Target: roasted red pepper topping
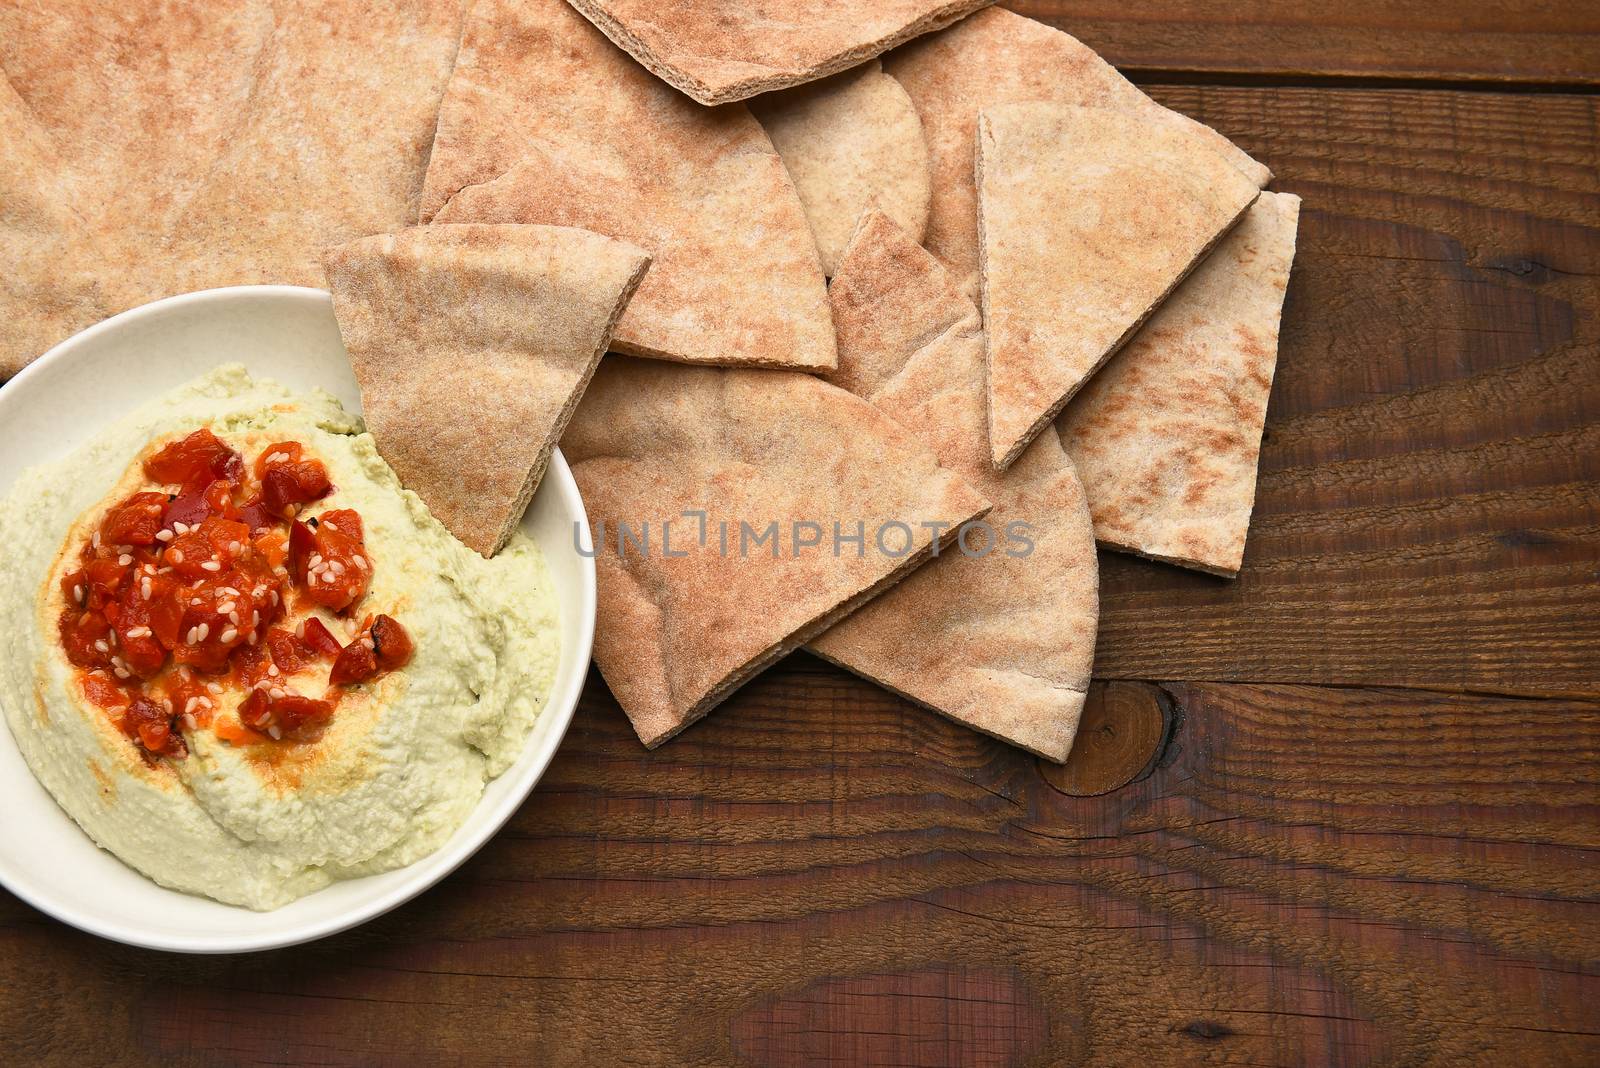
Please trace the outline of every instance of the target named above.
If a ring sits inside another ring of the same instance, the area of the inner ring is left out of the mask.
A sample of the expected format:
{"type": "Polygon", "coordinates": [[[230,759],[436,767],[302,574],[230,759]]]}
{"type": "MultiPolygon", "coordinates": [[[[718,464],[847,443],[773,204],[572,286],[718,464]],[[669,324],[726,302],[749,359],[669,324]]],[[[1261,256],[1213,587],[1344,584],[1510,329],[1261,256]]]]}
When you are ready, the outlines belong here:
{"type": "Polygon", "coordinates": [[[249,690],[237,710],[243,730],[227,734],[231,741],[308,738],[333,716],[338,692],[317,699],[292,692],[287,681],[321,661],[331,661],[331,686],[360,682],[404,665],[413,653],[410,637],[392,617],[377,616],[345,647],[308,606],[345,614],[365,596],[373,574],[359,514],[346,508],[303,517],[304,508],[333,491],[325,465],[295,441],[272,444],[250,464],[205,427],[152,453],[141,466],[152,485],[112,506],[80,551],[79,565],[60,582],[65,603],[58,623],[59,639],[89,699],[112,714],[147,759],[187,754],[182,731],[208,726],[228,688],[249,690]],[[292,600],[303,618],[290,619],[292,600]]]}

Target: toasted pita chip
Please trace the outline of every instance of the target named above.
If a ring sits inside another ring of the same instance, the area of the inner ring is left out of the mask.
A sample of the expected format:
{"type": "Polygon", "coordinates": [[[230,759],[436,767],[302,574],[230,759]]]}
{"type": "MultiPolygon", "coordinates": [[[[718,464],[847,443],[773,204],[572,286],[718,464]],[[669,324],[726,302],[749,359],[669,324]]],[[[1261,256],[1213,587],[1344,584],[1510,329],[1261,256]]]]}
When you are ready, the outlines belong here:
{"type": "Polygon", "coordinates": [[[929,193],[929,159],[921,124],[906,92],[873,61],[831,78],[760,98],[749,105],[771,139],[794,182],[819,251],[824,272],[831,277],[861,214],[870,207],[880,209],[920,242],[926,224],[929,193]]]}
{"type": "Polygon", "coordinates": [[[1271,173],[1215,131],[1153,101],[1086,46],[1068,34],[999,8],[988,8],[943,31],[914,42],[884,57],[884,69],[905,87],[923,121],[932,159],[932,202],[925,244],[975,293],[978,262],[978,236],[973,157],[978,111],[1010,102],[1049,101],[1130,111],[1196,134],[1263,187],[1271,173]]]}
{"type": "Polygon", "coordinates": [[[821,265],[793,184],[765,134],[743,104],[709,111],[682,97],[637,66],[561,0],[483,0],[474,8],[440,117],[438,137],[424,188],[423,217],[440,222],[513,222],[573,225],[631,241],[653,254],[652,268],[616,328],[616,351],[684,362],[825,369],[837,363],[821,265]]]}
{"type": "Polygon", "coordinates": [[[0,70],[35,128],[21,166],[13,168],[8,130],[3,215],[28,214],[28,253],[6,261],[13,280],[0,286],[0,375],[19,367],[71,332],[126,307],[193,289],[258,282],[321,283],[321,247],[412,222],[437,110],[461,31],[460,0],[428,0],[370,8],[353,0],[181,0],[153,5],[87,0],[71,4],[0,4],[0,70]]]}
{"type": "Polygon", "coordinates": [[[1260,443],[1277,356],[1279,321],[1295,246],[1299,197],[1265,191],[1241,221],[1125,347],[1087,384],[1056,421],[1062,442],[1077,464],[1087,490],[1097,539],[1111,547],[1229,577],[1240,568],[1253,503],[1260,443]]]}
{"type": "Polygon", "coordinates": [[[995,466],[1005,470],[1094,372],[1133,332],[1259,195],[1259,188],[1191,131],[1124,112],[1046,103],[1000,105],[981,114],[976,164],[979,193],[983,309],[988,352],[989,440],[995,466]]]}
{"type": "Polygon", "coordinates": [[[706,368],[610,356],[603,363],[562,440],[594,528],[600,591],[594,659],[645,746],[655,747],[695,721],[750,677],[907,573],[932,552],[930,524],[950,524],[943,534],[988,510],[989,503],[938,462],[922,444],[863,400],[809,375],[789,372],[706,368]]]}
{"type": "Polygon", "coordinates": [[[994,0],[875,0],[867,5],[843,0],[767,0],[759,4],[681,0],[572,0],[572,4],[618,45],[662,79],[705,106],[721,104],[816,80],[856,65],[914,37],[941,28],[994,0]]]}
{"type": "Polygon", "coordinates": [[[830,289],[840,340],[839,379],[937,451],[941,464],[961,475],[995,503],[985,520],[993,536],[976,531],[811,642],[812,651],[973,728],[1058,762],[1065,760],[1074,739],[1091,671],[1097,625],[1097,561],[1088,508],[1074,467],[1053,435],[1040,436],[1005,474],[994,473],[985,443],[984,355],[978,312],[945,269],[881,212],[864,217],[830,289]]]}
{"type": "Polygon", "coordinates": [[[540,481],[552,450],[605,351],[610,331],[650,262],[646,253],[631,245],[575,228],[517,225],[428,226],[367,238],[328,250],[325,260],[336,316],[362,395],[363,415],[381,454],[447,529],[484,557],[495,554],[514,530],[540,481]]]}

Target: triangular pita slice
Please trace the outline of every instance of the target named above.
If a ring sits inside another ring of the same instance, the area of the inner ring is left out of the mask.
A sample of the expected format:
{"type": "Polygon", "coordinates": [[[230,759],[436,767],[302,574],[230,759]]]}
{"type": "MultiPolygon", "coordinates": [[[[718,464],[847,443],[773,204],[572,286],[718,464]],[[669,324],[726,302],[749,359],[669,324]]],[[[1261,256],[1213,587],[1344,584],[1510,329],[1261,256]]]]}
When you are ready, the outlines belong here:
{"type": "Polygon", "coordinates": [[[836,365],[834,340],[818,255],[792,182],[766,135],[743,104],[706,110],[643,71],[562,0],[481,0],[473,9],[442,109],[422,199],[422,219],[440,222],[519,222],[577,226],[633,242],[652,254],[652,268],[617,326],[614,348],[620,352],[686,362],[825,370],[836,365]]]}
{"type": "Polygon", "coordinates": [[[863,219],[830,289],[840,341],[840,369],[835,377],[934,448],[944,466],[960,474],[995,503],[983,521],[994,536],[978,530],[809,643],[814,652],[969,726],[1058,762],[1065,759],[1073,743],[1091,671],[1097,626],[1097,558],[1083,487],[1054,434],[1039,437],[1003,475],[993,471],[986,446],[983,349],[978,313],[950,273],[883,214],[872,212],[863,219]]]}
{"type": "Polygon", "coordinates": [[[1266,185],[1271,173],[1216,131],[1156,103],[1081,42],[1066,33],[1000,8],[987,8],[943,31],[915,41],[883,57],[885,70],[906,88],[923,121],[932,159],[932,201],[925,244],[974,292],[978,262],[978,238],[973,159],[978,111],[1003,104],[1043,100],[1133,112],[1195,134],[1226,157],[1260,187],[1266,185]]]}
{"type": "Polygon", "coordinates": [[[1292,194],[1264,192],[1240,222],[1122,350],[1079,393],[1056,421],[1061,441],[1076,462],[1087,491],[1097,539],[1110,547],[1230,577],[1240,568],[1254,498],[1258,455],[1277,354],[1279,322],[1295,244],[1300,199],[1292,194]]]}
{"type": "Polygon", "coordinates": [[[856,65],[914,37],[940,28],[994,0],[878,0],[865,4],[849,0],[764,0],[760,4],[675,0],[572,0],[572,4],[618,45],[662,79],[704,105],[722,104],[815,80],[856,65]]]}
{"type": "Polygon", "coordinates": [[[1260,189],[1192,131],[1125,112],[1045,103],[996,106],[980,115],[976,171],[979,190],[980,266],[988,358],[990,447],[995,465],[1004,470],[1094,372],[1123,343],[1257,197],[1260,189]]]}
{"type": "Polygon", "coordinates": [[[460,0],[371,5],[349,0],[305,2],[173,0],[158,4],[0,4],[0,97],[1,168],[0,231],[31,233],[20,254],[0,248],[10,280],[0,284],[0,374],[21,365],[67,334],[131,306],[195,289],[249,283],[321,284],[320,253],[328,245],[412,223],[438,108],[461,32],[460,0]],[[34,131],[15,138],[4,111],[19,101],[34,131]]]}
{"type": "Polygon", "coordinates": [[[901,577],[932,552],[936,524],[946,538],[990,503],[939,463],[925,445],[860,398],[809,375],[792,372],[709,368],[607,356],[561,442],[582,492],[595,538],[599,599],[594,659],[645,746],[655,747],[706,713],[744,681],[901,577]]]}
{"type": "Polygon", "coordinates": [[[549,456],[606,348],[611,328],[650,263],[647,254],[634,246],[582,230],[559,226],[425,226],[359,240],[328,250],[325,261],[337,319],[361,392],[364,419],[383,457],[456,538],[487,557],[498,551],[520,520],[545,470],[549,456]]]}
{"type": "Polygon", "coordinates": [[[824,273],[831,277],[859,218],[868,207],[880,209],[920,242],[926,224],[929,198],[929,159],[921,123],[904,89],[874,60],[836,76],[757,99],[749,105],[768,134],[793,179],[821,257],[824,273]]]}

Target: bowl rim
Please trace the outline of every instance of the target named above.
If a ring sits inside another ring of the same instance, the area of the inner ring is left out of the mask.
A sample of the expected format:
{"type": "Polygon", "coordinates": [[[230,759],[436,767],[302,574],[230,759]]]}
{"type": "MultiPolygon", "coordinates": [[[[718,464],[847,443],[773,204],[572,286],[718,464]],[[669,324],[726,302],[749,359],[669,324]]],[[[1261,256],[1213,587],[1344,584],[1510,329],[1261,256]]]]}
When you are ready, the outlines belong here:
{"type": "MultiPolygon", "coordinates": [[[[439,869],[399,883],[348,910],[286,928],[234,935],[210,934],[187,937],[148,933],[131,924],[108,921],[53,900],[47,890],[0,872],[0,885],[30,906],[74,928],[121,944],[175,953],[208,955],[256,952],[299,945],[346,931],[391,911],[443,881],[494,837],[530,796],[548,768],[569,729],[588,676],[596,621],[597,597],[595,559],[574,547],[580,585],[575,598],[580,608],[570,652],[577,669],[553,686],[539,717],[556,716],[556,724],[539,738],[533,762],[523,774],[527,779],[494,804],[483,827],[459,842],[453,838],[431,853],[393,871],[401,872],[432,861],[439,869]]],[[[218,287],[163,298],[130,308],[85,328],[60,341],[0,385],[0,398],[12,393],[49,365],[71,359],[76,348],[132,322],[193,304],[224,304],[240,297],[279,297],[331,306],[331,295],[328,290],[304,286],[273,284],[218,287]]],[[[553,448],[541,486],[552,485],[581,531],[589,529],[586,508],[569,464],[557,445],[553,448]]],[[[184,894],[249,915],[271,915],[165,887],[128,865],[134,874],[171,893],[184,894]]],[[[568,646],[564,643],[558,663],[568,661],[568,646]]],[[[481,797],[473,811],[476,815],[488,799],[481,797]]],[[[62,809],[63,818],[77,825],[62,809]]]]}

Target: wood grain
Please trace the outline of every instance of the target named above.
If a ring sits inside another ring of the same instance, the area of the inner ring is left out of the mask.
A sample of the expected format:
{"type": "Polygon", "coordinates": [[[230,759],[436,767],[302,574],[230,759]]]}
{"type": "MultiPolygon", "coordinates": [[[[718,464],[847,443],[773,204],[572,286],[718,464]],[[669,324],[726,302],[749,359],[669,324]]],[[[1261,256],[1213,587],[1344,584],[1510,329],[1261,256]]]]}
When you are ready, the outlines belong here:
{"type": "Polygon", "coordinates": [[[1298,0],[1158,0],[1135,4],[1110,0],[1010,0],[1003,6],[1071,32],[1138,80],[1154,73],[1216,76],[1245,75],[1282,81],[1303,78],[1403,79],[1587,87],[1600,83],[1600,7],[1582,3],[1549,3],[1544,0],[1481,0],[1471,3],[1420,3],[1415,0],[1359,0],[1336,4],[1303,3],[1298,0]]]}
{"type": "Polygon", "coordinates": [[[1600,695],[1600,161],[1596,98],[1442,92],[1154,87],[1160,101],[1215,125],[1276,170],[1276,187],[1305,197],[1243,574],[1232,583],[1107,553],[1102,555],[1102,624],[1095,673],[1109,678],[1237,680],[1392,685],[1528,694],[1600,695]]]}
{"type": "Polygon", "coordinates": [[[311,946],[246,958],[177,958],[119,947],[65,930],[9,899],[0,908],[0,1027],[9,1059],[172,1065],[471,1061],[486,1064],[1248,1064],[1593,1063],[1599,1056],[1600,704],[1314,687],[1179,684],[1163,687],[1180,722],[1151,775],[1103,798],[1069,797],[1052,786],[1035,760],[799,655],[739,693],[727,708],[654,754],[642,752],[620,712],[596,682],[544,783],[503,833],[440,888],[364,928],[311,946]]]}

